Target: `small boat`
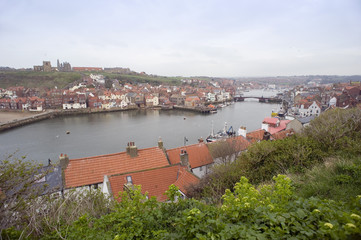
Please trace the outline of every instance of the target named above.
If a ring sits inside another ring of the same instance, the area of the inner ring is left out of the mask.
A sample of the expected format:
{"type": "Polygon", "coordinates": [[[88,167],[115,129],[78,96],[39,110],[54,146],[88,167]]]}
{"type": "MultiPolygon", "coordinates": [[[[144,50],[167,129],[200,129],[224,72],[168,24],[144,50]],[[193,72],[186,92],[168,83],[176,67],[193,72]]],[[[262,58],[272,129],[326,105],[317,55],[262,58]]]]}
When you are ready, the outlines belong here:
{"type": "Polygon", "coordinates": [[[206,138],[206,142],[214,142],[218,140],[227,138],[236,135],[236,132],[234,131],[232,125],[227,131],[227,122],[225,122],[225,125],[223,130],[221,130],[215,134],[214,135],[213,122],[212,120],[212,127],[211,134],[206,138]]]}
{"type": "Polygon", "coordinates": [[[70,131],[66,131],[66,134],[70,134],[70,131]]]}

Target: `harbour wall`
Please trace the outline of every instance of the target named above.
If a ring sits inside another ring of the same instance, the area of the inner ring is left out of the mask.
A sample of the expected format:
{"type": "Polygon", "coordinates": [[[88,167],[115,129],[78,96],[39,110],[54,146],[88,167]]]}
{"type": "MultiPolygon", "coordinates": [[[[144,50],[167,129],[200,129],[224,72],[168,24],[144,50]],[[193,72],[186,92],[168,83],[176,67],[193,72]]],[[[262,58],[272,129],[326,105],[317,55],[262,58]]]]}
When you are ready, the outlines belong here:
{"type": "Polygon", "coordinates": [[[40,113],[33,116],[15,120],[0,124],[0,132],[23,126],[26,125],[44,120],[62,116],[80,115],[87,114],[105,113],[110,112],[126,111],[139,109],[136,107],[130,107],[128,108],[123,108],[101,109],[83,109],[61,110],[48,110],[45,112],[40,113]]]}

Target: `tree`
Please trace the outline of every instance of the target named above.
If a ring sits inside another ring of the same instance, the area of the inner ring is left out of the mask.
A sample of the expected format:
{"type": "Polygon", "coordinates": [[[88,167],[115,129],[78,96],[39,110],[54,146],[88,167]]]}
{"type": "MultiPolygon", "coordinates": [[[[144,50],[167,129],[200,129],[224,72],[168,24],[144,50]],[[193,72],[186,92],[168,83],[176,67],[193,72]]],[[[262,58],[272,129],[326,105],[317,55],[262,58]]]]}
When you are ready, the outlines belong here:
{"type": "Polygon", "coordinates": [[[211,154],[216,164],[226,164],[226,165],[232,162],[238,157],[241,152],[241,151],[245,150],[245,146],[242,145],[243,142],[240,141],[235,138],[229,138],[223,140],[217,141],[208,145],[211,154]]]}
{"type": "Polygon", "coordinates": [[[113,81],[109,79],[106,79],[105,82],[105,86],[107,89],[111,89],[113,85],[113,81]]]}
{"type": "Polygon", "coordinates": [[[46,184],[41,184],[41,180],[53,169],[49,168],[45,168],[41,165],[25,160],[25,157],[19,158],[14,157],[14,155],[8,155],[4,160],[0,160],[0,230],[18,226],[23,223],[23,219],[27,217],[24,212],[28,206],[28,202],[36,198],[41,195],[46,187],[46,184]]]}

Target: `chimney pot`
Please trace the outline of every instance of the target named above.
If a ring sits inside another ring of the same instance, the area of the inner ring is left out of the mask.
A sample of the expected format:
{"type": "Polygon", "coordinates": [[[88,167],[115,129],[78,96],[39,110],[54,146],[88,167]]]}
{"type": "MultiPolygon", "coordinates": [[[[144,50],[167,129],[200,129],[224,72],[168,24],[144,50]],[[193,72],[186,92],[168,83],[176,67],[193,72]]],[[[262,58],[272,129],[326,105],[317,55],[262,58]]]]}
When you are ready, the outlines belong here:
{"type": "Polygon", "coordinates": [[[161,149],[165,148],[164,147],[163,142],[161,137],[159,137],[158,143],[158,147],[161,149]]]}
{"type": "Polygon", "coordinates": [[[132,157],[136,157],[138,156],[138,152],[137,147],[136,147],[134,142],[131,142],[131,145],[128,147],[127,152],[130,156],[130,157],[134,158],[132,157]]]}
{"type": "Polygon", "coordinates": [[[59,164],[64,172],[65,168],[66,169],[69,163],[69,157],[65,154],[61,154],[59,158],[59,164]]]}
{"type": "Polygon", "coordinates": [[[180,160],[181,166],[184,166],[188,168],[189,171],[190,169],[188,154],[186,151],[187,150],[183,150],[182,148],[180,156],[180,160]]]}

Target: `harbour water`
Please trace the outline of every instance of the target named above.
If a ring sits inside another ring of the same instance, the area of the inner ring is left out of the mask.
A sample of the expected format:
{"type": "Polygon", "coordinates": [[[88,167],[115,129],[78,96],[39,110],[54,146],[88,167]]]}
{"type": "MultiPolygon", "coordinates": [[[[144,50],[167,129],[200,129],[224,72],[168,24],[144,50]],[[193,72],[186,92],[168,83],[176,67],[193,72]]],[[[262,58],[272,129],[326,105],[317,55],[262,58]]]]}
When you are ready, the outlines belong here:
{"type": "Polygon", "coordinates": [[[201,114],[192,112],[173,110],[141,110],[63,117],[46,120],[22,127],[0,133],[0,157],[16,152],[16,157],[27,156],[27,159],[42,163],[47,163],[48,159],[56,160],[61,153],[66,153],[71,158],[76,158],[120,152],[125,151],[126,144],[130,141],[135,142],[138,148],[145,148],[157,146],[158,139],[161,137],[167,149],[197,143],[200,137],[206,138],[210,134],[212,123],[215,131],[222,130],[226,121],[229,129],[231,125],[236,132],[240,126],[246,126],[248,131],[259,129],[264,117],[270,116],[272,111],[278,108],[277,104],[260,103],[255,100],[250,100],[236,103],[218,110],[217,114],[201,114]],[[184,138],[189,139],[186,143],[184,138]]]}

